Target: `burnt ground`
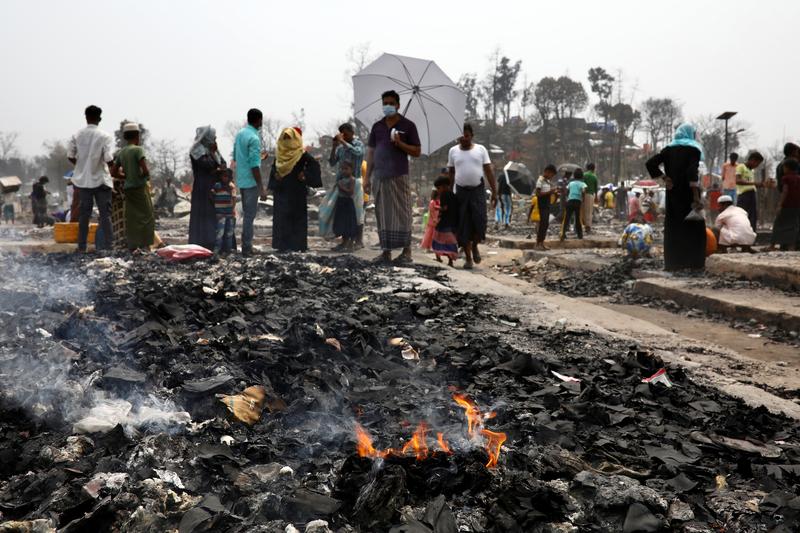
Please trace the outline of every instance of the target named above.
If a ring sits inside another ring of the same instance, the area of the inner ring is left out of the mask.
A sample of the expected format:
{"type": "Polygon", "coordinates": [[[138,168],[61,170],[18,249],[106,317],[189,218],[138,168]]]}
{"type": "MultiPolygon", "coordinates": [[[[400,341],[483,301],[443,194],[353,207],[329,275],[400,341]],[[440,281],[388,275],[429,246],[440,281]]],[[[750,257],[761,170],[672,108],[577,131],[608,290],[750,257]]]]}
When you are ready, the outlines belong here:
{"type": "Polygon", "coordinates": [[[640,347],[582,330],[559,327],[526,327],[499,299],[449,290],[441,270],[421,267],[401,271],[377,268],[351,257],[286,256],[174,265],[156,259],[51,257],[1,258],[6,285],[0,292],[0,455],[0,531],[24,531],[34,523],[43,531],[230,531],[289,532],[309,526],[307,531],[339,531],[451,532],[460,531],[795,531],[800,515],[800,444],[797,423],[700,385],[640,347]],[[444,433],[454,453],[432,452],[419,461],[411,455],[374,459],[356,455],[355,426],[363,425],[380,448],[401,447],[421,421],[444,433]],[[452,402],[453,392],[463,392],[496,417],[486,420],[486,429],[508,434],[496,468],[487,468],[484,446],[467,436],[463,411],[452,402]],[[264,388],[264,411],[251,404],[247,411],[258,419],[251,427],[236,419],[216,395],[234,395],[255,384],[264,388]],[[641,382],[664,366],[674,386],[641,382]],[[401,338],[419,354],[419,360],[406,359],[394,338],[401,338]],[[582,381],[562,382],[553,371],[582,381]]]}

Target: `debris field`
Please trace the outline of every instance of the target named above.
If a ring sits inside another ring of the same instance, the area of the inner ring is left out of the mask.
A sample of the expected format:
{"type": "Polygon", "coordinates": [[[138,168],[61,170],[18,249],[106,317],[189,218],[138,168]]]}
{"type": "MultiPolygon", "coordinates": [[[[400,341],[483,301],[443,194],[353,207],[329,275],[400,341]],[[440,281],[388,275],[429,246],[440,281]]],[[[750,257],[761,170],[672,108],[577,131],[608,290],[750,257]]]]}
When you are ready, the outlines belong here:
{"type": "Polygon", "coordinates": [[[0,532],[43,531],[404,532],[408,533],[517,532],[796,531],[800,518],[800,437],[797,422],[703,387],[641,346],[552,322],[533,308],[452,289],[445,271],[421,266],[405,269],[378,268],[356,258],[305,254],[168,264],[157,257],[0,256],[4,276],[0,303],[0,532]]]}

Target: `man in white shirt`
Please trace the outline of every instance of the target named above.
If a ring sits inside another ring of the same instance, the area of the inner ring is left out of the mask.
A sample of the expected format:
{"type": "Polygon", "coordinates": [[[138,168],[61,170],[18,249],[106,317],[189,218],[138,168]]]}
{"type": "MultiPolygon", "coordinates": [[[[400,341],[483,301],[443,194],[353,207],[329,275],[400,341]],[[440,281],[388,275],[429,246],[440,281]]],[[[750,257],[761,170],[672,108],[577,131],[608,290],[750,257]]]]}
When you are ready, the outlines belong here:
{"type": "Polygon", "coordinates": [[[729,249],[737,246],[741,247],[742,251],[753,253],[752,246],[755,242],[757,236],[751,226],[747,211],[739,207],[733,205],[733,199],[727,195],[721,195],[718,200],[720,212],[715,221],[715,225],[718,241],[718,253],[726,253],[729,249]]]}
{"type": "Polygon", "coordinates": [[[90,219],[95,202],[99,212],[99,233],[103,239],[95,239],[96,250],[110,249],[113,242],[111,218],[112,182],[110,171],[113,161],[113,144],[111,135],[99,129],[102,111],[99,107],[91,105],[84,110],[87,126],[75,134],[70,141],[68,151],[68,159],[75,167],[71,181],[74,187],[74,194],[78,194],[80,202],[78,241],[78,252],[86,252],[90,219]]]}
{"type": "Polygon", "coordinates": [[[488,179],[491,191],[491,210],[495,209],[497,202],[497,186],[488,152],[482,145],[473,143],[473,130],[471,124],[465,124],[459,144],[449,149],[448,164],[451,185],[455,183],[455,191],[458,202],[459,217],[456,235],[459,246],[463,247],[465,254],[464,269],[473,269],[473,264],[482,262],[477,244],[485,240],[487,223],[486,200],[486,191],[484,181],[484,176],[488,179]]]}

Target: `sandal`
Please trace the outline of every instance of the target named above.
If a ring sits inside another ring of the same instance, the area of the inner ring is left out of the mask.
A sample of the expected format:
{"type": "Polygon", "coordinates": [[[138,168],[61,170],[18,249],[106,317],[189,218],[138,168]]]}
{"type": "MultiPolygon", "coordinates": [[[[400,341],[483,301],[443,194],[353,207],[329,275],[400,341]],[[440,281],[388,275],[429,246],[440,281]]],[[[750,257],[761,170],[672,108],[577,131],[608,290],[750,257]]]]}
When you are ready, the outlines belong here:
{"type": "Polygon", "coordinates": [[[392,263],[390,255],[383,253],[382,254],[372,260],[372,263],[378,265],[387,265],[392,263]]]}
{"type": "Polygon", "coordinates": [[[406,265],[413,264],[413,260],[411,256],[404,253],[401,254],[391,261],[395,265],[406,265]]]}

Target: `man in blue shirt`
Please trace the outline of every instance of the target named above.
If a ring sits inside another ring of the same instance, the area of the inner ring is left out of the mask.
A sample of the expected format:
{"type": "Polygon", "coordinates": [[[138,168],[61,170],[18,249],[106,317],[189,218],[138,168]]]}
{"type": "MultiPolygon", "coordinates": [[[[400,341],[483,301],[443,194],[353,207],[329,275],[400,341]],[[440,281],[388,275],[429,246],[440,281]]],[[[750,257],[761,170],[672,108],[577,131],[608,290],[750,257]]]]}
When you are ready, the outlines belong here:
{"type": "Polygon", "coordinates": [[[582,200],[588,185],[584,181],[583,171],[579,168],[574,171],[573,176],[573,180],[566,185],[567,201],[566,206],[562,220],[562,225],[560,239],[565,241],[567,229],[574,214],[575,220],[575,229],[579,240],[583,238],[583,233],[581,215],[582,200]]]}
{"type": "Polygon", "coordinates": [[[236,184],[241,193],[243,217],[242,232],[242,255],[247,256],[252,254],[254,227],[254,222],[257,213],[259,196],[263,201],[267,199],[266,190],[263,183],[261,173],[262,149],[259,132],[263,122],[263,113],[257,109],[250,109],[247,114],[247,120],[248,124],[237,133],[234,143],[233,159],[236,164],[236,184]]]}

